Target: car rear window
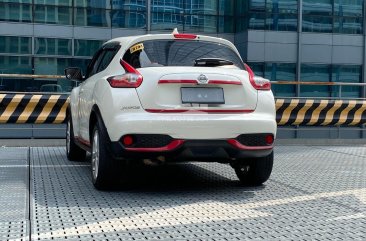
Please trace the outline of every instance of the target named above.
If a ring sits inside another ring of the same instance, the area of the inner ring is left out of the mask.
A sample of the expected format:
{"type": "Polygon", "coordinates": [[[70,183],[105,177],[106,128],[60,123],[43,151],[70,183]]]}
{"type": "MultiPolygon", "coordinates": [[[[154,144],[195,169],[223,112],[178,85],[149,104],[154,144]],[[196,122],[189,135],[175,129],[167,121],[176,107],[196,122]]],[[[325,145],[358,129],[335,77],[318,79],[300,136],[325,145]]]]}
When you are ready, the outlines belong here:
{"type": "Polygon", "coordinates": [[[123,58],[126,61],[136,68],[167,66],[194,66],[196,59],[221,59],[230,61],[237,67],[244,70],[244,66],[239,56],[232,49],[225,45],[217,43],[205,41],[179,40],[149,40],[134,45],[129,49],[126,52],[123,58]]]}

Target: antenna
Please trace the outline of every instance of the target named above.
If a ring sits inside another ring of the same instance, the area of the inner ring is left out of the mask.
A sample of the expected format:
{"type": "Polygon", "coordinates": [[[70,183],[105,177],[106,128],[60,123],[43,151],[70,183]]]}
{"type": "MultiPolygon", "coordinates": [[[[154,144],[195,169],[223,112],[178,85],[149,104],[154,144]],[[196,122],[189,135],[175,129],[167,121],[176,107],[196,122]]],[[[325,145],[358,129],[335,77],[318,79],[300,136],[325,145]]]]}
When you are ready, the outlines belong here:
{"type": "Polygon", "coordinates": [[[175,27],[172,33],[173,34],[179,34],[177,27],[176,29],[175,27]]]}

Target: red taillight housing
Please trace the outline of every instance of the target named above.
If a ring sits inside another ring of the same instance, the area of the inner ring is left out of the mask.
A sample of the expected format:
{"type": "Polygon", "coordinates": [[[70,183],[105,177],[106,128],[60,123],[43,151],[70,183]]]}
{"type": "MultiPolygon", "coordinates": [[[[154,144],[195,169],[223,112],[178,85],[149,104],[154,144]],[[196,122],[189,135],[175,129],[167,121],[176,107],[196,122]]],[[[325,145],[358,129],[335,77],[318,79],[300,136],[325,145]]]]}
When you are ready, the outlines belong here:
{"type": "Polygon", "coordinates": [[[259,77],[255,77],[255,75],[251,68],[246,64],[244,63],[247,73],[248,71],[249,76],[249,80],[253,87],[257,90],[270,90],[271,88],[271,84],[269,80],[259,77]]]}
{"type": "Polygon", "coordinates": [[[116,88],[135,88],[139,87],[142,83],[143,79],[142,75],[134,68],[125,61],[121,60],[120,62],[123,68],[125,69],[126,73],[121,75],[113,76],[109,77],[107,80],[111,86],[111,87],[116,88]]]}

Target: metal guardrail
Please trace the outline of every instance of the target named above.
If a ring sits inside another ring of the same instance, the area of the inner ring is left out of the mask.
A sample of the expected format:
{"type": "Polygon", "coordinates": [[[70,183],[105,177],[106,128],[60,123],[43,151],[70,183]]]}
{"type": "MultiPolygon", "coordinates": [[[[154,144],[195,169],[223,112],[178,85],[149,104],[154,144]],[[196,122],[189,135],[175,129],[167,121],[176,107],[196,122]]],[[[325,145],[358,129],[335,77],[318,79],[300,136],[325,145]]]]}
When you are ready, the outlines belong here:
{"type": "MultiPolygon", "coordinates": [[[[271,81],[271,84],[276,85],[294,85],[302,87],[300,86],[328,86],[330,87],[337,86],[339,87],[338,92],[338,96],[336,97],[305,97],[307,96],[301,97],[294,97],[276,96],[277,98],[292,99],[294,98],[299,99],[306,99],[310,98],[317,99],[349,99],[362,100],[366,99],[365,97],[342,97],[342,87],[347,86],[359,87],[363,87],[366,86],[366,83],[359,83],[339,82],[327,82],[307,81],[285,81],[281,80],[279,81],[271,81]]],[[[366,91],[365,93],[366,88],[364,88],[363,91],[364,95],[362,96],[366,96],[366,91]]]]}
{"type": "Polygon", "coordinates": [[[0,74],[0,77],[11,78],[28,78],[45,79],[64,79],[67,78],[63,75],[42,75],[24,74],[0,74]]]}

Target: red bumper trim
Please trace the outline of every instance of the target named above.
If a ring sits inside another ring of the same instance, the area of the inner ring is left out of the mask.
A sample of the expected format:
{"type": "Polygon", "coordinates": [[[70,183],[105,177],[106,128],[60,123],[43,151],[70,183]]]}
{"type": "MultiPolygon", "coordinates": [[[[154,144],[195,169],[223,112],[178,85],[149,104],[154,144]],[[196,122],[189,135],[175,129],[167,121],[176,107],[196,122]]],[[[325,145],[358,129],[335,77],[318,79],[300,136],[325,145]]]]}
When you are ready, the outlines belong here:
{"type": "Polygon", "coordinates": [[[145,152],[160,152],[171,151],[181,146],[184,142],[184,140],[173,140],[171,143],[165,146],[157,148],[124,148],[128,151],[145,152]]]}
{"type": "Polygon", "coordinates": [[[88,147],[91,147],[91,143],[88,141],[83,139],[83,138],[75,136],[76,137],[74,137],[76,141],[88,147]]]}
{"type": "Polygon", "coordinates": [[[228,139],[227,142],[233,146],[239,149],[244,150],[266,150],[273,149],[273,145],[267,146],[247,146],[242,144],[238,141],[235,139],[228,139]]]}
{"type": "Polygon", "coordinates": [[[183,113],[187,112],[191,114],[193,113],[196,114],[202,113],[217,114],[239,114],[250,113],[254,112],[254,110],[248,109],[235,109],[233,110],[223,109],[218,110],[210,109],[167,109],[145,109],[145,111],[152,113],[183,113]]]}

